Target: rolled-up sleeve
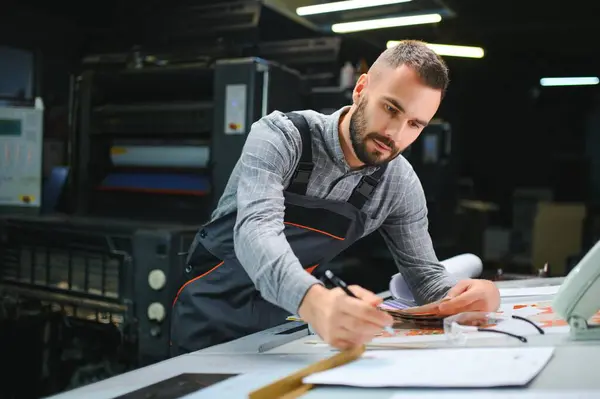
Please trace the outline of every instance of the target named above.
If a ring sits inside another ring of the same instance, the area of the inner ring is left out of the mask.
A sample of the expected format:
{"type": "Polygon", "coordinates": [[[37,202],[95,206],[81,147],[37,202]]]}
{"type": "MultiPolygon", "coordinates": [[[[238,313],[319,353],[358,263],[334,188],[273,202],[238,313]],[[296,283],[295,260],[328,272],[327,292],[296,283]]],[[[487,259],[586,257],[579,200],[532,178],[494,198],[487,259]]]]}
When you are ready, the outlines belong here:
{"type": "Polygon", "coordinates": [[[416,301],[421,304],[431,302],[442,298],[457,281],[447,271],[437,258],[428,229],[427,207],[425,195],[421,184],[414,170],[406,179],[407,183],[398,205],[381,226],[380,231],[392,255],[395,262],[405,281],[411,290],[416,301]]]}
{"type": "Polygon", "coordinates": [[[301,153],[302,144],[299,133],[292,127],[265,117],[252,125],[242,152],[238,167],[240,172],[237,190],[237,218],[234,230],[234,245],[237,258],[264,298],[291,313],[296,313],[308,289],[315,284],[320,284],[319,280],[305,271],[292,250],[284,234],[284,184],[286,177],[292,173],[301,153]]]}

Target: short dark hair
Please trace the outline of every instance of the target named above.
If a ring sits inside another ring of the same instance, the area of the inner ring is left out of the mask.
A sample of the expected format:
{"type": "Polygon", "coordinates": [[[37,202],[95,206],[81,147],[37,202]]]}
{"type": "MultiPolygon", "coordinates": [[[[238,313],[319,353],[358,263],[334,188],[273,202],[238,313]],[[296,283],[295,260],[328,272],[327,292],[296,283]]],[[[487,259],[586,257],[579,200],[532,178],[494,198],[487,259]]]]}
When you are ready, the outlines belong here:
{"type": "Polygon", "coordinates": [[[396,45],[387,49],[380,55],[379,59],[390,66],[396,68],[402,65],[406,65],[415,70],[423,81],[427,86],[442,91],[442,98],[445,94],[449,83],[449,71],[445,62],[440,56],[427,46],[425,42],[414,40],[403,40],[396,45]]]}

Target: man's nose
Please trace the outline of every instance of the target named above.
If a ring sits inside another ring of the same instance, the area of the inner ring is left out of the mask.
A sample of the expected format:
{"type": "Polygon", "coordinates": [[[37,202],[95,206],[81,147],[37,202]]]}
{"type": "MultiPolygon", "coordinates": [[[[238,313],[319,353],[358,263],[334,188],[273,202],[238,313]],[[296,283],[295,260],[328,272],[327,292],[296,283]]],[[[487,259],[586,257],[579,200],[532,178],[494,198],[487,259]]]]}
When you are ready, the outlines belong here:
{"type": "Polygon", "coordinates": [[[403,120],[402,121],[398,121],[392,124],[386,129],[385,134],[389,139],[395,142],[399,142],[401,139],[404,133],[408,127],[408,122],[403,120]]]}

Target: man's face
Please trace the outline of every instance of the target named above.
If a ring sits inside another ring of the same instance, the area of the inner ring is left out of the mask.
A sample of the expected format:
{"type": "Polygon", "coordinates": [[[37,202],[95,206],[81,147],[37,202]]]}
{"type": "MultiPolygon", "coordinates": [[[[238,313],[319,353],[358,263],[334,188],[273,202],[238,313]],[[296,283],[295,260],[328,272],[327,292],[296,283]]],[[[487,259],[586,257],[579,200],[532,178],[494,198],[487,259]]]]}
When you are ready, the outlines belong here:
{"type": "Polygon", "coordinates": [[[398,68],[386,68],[376,76],[362,75],[357,84],[353,95],[356,106],[350,120],[350,139],[357,158],[363,163],[370,166],[379,165],[390,161],[396,157],[416,140],[423,129],[436,113],[441,101],[441,91],[429,87],[422,83],[416,72],[404,65],[398,68]]]}

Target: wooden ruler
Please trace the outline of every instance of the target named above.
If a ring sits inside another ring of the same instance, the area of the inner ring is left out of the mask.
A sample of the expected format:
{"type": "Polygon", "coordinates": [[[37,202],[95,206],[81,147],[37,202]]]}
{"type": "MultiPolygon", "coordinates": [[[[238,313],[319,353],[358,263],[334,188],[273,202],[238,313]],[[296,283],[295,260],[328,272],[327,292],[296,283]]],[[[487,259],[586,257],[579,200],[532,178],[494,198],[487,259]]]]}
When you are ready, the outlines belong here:
{"type": "Polygon", "coordinates": [[[350,363],[360,357],[365,352],[365,345],[351,349],[342,351],[333,356],[310,365],[305,368],[250,393],[249,399],[266,399],[281,398],[290,399],[297,398],[311,389],[313,384],[303,384],[303,378],[315,373],[331,369],[346,364],[350,363]]]}
{"type": "MultiPolygon", "coordinates": [[[[373,349],[424,349],[430,346],[426,343],[410,343],[378,342],[370,342],[364,345],[366,350],[373,349]]],[[[309,340],[304,342],[304,344],[318,345],[322,345],[326,346],[327,344],[322,341],[316,340],[309,340]]]]}

